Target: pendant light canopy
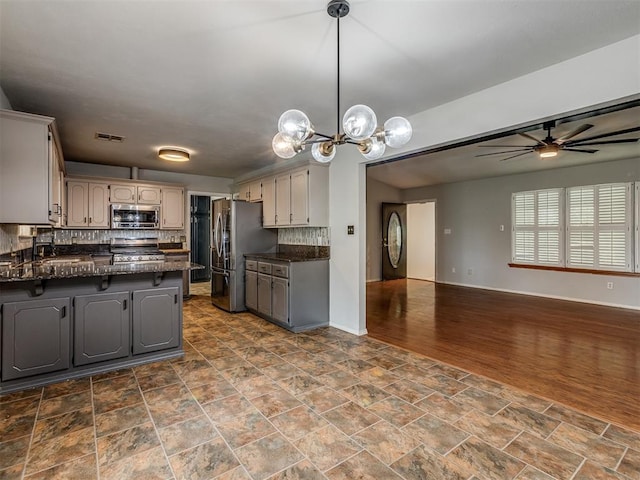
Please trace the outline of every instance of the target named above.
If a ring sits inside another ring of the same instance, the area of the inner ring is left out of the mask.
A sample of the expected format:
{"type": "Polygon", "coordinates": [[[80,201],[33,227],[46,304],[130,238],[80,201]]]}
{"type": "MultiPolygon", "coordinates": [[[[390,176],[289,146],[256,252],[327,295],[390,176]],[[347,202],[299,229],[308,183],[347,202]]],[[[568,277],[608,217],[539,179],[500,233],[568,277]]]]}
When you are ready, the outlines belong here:
{"type": "Polygon", "coordinates": [[[386,146],[394,148],[401,147],[409,141],[412,135],[411,123],[403,117],[393,117],[386,121],[383,127],[379,127],[375,113],[371,108],[365,105],[354,105],[347,110],[340,123],[340,19],[349,13],[350,7],[347,0],[331,0],[327,6],[327,13],[337,20],[337,92],[336,133],[332,136],[316,132],[306,114],[298,109],[287,110],[280,117],[278,124],[278,132],[274,137],[272,143],[273,150],[279,157],[288,159],[305,150],[310,145],[313,158],[320,163],[330,162],[335,156],[336,146],[348,143],[356,145],[364,157],[369,160],[374,160],[384,156],[386,146]],[[341,126],[344,133],[340,133],[341,126]]]}

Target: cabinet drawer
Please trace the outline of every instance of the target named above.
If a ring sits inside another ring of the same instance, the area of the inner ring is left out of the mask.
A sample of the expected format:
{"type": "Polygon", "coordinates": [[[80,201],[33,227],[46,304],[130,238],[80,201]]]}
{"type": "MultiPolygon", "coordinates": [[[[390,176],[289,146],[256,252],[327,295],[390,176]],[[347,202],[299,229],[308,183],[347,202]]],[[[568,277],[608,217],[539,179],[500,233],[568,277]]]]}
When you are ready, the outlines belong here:
{"type": "Polygon", "coordinates": [[[272,265],[269,263],[262,262],[258,262],[258,271],[261,273],[271,274],[272,270],[272,265]]]}
{"type": "Polygon", "coordinates": [[[246,260],[245,264],[246,266],[246,270],[253,271],[257,271],[257,263],[259,263],[255,260],[246,260]]]}
{"type": "Polygon", "coordinates": [[[285,278],[288,278],[288,267],[284,265],[278,265],[274,264],[273,266],[272,264],[272,275],[285,278]]]}

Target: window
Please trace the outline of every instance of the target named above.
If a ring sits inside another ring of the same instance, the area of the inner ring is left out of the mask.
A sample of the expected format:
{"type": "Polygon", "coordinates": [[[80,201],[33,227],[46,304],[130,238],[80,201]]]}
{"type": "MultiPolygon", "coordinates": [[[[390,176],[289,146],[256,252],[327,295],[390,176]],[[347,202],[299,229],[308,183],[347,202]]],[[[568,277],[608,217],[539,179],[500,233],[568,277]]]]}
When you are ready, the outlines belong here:
{"type": "Polygon", "coordinates": [[[512,219],[513,225],[512,258],[514,263],[525,263],[543,265],[562,265],[561,245],[562,241],[561,206],[562,188],[514,193],[512,197],[512,219]]]}
{"type": "Polygon", "coordinates": [[[631,254],[631,183],[616,183],[590,186],[573,187],[567,189],[567,267],[622,271],[632,271],[631,254]]]}
{"type": "Polygon", "coordinates": [[[636,182],[634,203],[634,185],[630,183],[618,183],[518,192],[512,194],[512,263],[517,264],[595,270],[629,272],[640,272],[640,182],[636,182]]]}

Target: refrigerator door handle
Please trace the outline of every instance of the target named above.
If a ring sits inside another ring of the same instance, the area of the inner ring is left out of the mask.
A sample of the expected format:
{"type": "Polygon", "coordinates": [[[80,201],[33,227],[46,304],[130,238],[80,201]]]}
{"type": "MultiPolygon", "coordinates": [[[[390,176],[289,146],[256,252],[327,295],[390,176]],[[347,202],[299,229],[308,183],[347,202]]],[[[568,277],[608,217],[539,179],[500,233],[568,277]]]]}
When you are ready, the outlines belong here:
{"type": "Polygon", "coordinates": [[[222,256],[222,233],[222,217],[220,213],[218,213],[214,230],[214,243],[218,257],[222,256]]]}

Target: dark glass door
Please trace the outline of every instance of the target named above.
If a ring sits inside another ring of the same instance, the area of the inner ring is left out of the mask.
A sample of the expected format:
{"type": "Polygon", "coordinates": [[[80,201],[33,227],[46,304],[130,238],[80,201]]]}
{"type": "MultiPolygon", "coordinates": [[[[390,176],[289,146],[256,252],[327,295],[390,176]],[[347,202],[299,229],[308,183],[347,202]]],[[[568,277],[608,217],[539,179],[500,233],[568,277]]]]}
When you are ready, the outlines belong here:
{"type": "Polygon", "coordinates": [[[406,278],[407,267],[406,265],[407,249],[406,204],[382,203],[382,279],[386,280],[402,278],[406,278]]]}

